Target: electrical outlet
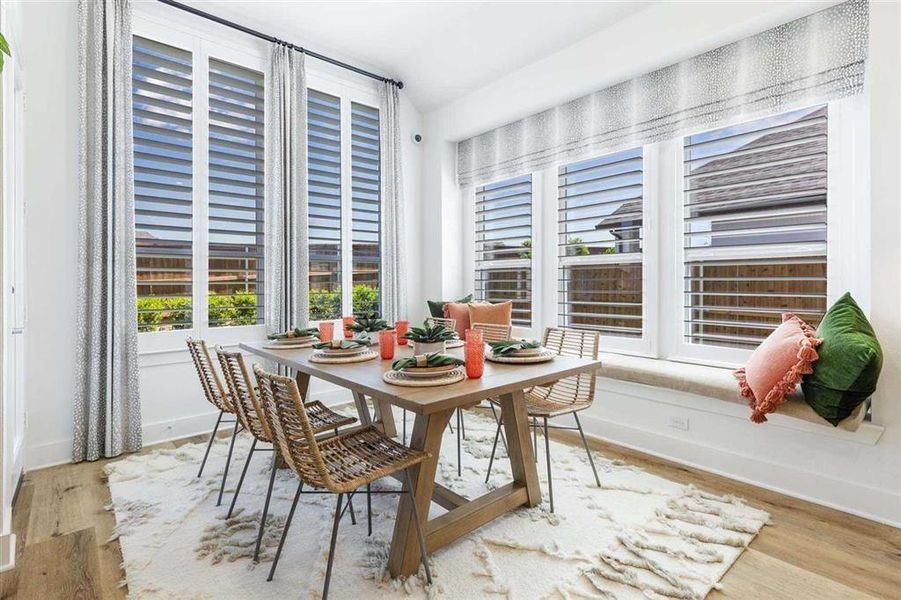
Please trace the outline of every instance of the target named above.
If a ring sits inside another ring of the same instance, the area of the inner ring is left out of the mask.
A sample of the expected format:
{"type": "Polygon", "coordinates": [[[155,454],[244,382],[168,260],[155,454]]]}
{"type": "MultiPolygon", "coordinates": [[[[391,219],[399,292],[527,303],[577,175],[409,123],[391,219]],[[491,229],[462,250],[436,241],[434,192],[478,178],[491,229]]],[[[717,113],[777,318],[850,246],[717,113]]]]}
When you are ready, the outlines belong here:
{"type": "Polygon", "coordinates": [[[689,431],[689,421],[688,417],[682,416],[670,416],[668,422],[668,426],[672,428],[677,429],[684,431],[689,431]]]}

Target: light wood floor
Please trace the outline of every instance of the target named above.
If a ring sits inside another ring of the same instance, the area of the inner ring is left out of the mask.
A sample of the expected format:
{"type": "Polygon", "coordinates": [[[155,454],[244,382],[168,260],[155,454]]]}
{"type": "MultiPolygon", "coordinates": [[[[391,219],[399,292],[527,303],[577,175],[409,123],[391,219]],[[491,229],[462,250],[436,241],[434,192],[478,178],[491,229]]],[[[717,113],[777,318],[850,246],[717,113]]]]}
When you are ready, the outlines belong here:
{"type": "MultiPolygon", "coordinates": [[[[673,481],[692,483],[718,494],[736,494],[772,514],[772,525],[766,526],[722,580],[722,590],[710,594],[709,599],[818,599],[901,598],[901,530],[886,526],[603,442],[592,442],[593,447],[609,458],[619,458],[673,481]]],[[[102,477],[103,461],[50,468],[26,474],[13,515],[13,530],[17,536],[17,569],[0,575],[0,599],[39,600],[107,598],[125,598],[125,590],[119,587],[121,554],[118,540],[108,543],[115,517],[103,508],[111,499],[102,477]]],[[[551,434],[568,442],[577,439],[567,432],[551,434]]],[[[202,438],[167,444],[172,447],[202,438]]]]}

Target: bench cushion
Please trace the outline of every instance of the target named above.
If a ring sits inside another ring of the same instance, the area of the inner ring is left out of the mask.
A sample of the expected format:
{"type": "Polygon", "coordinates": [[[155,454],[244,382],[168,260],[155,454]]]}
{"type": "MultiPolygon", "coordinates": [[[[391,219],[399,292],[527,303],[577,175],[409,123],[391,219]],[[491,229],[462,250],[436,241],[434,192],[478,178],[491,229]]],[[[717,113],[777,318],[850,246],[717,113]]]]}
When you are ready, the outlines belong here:
{"type": "MultiPolygon", "coordinates": [[[[600,353],[600,358],[602,365],[598,372],[599,376],[622,381],[626,381],[718,399],[743,405],[747,405],[747,400],[741,396],[731,369],[608,353],[600,353]]],[[[791,417],[818,424],[831,427],[830,423],[818,415],[805,401],[799,387],[779,407],[775,414],[791,417]]],[[[856,432],[863,420],[865,404],[860,404],[851,415],[837,424],[838,428],[856,432]]]]}

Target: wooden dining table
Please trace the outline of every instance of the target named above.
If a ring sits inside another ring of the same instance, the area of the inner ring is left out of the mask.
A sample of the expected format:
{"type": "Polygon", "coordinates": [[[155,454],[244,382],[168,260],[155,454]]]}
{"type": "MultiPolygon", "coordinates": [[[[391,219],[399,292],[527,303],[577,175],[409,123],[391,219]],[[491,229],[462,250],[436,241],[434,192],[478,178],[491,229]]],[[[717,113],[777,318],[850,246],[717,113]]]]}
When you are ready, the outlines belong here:
{"type": "MultiPolygon", "coordinates": [[[[522,506],[537,506],[541,499],[537,469],[532,448],[523,391],[535,385],[547,385],[566,377],[598,370],[600,361],[569,356],[557,356],[550,362],[529,364],[503,364],[486,361],[483,376],[448,385],[432,387],[405,387],[386,383],[382,377],[394,361],[377,358],[365,362],[342,364],[311,363],[312,349],[272,349],[264,342],[239,344],[242,349],[294,371],[301,396],[306,402],[311,378],[321,379],[351,391],[361,424],[379,427],[387,436],[397,435],[392,409],[393,405],[410,411],[416,415],[409,446],[427,453],[429,458],[410,471],[419,516],[425,521],[423,525],[428,552],[434,552],[487,523],[522,506]],[[475,499],[463,497],[435,481],[443,433],[454,411],[493,397],[500,399],[513,481],[475,499]],[[429,508],[432,501],[448,511],[429,520],[429,508]],[[366,397],[371,399],[375,415],[370,415],[366,397]]],[[[392,576],[408,576],[418,571],[420,553],[412,520],[414,513],[410,494],[402,494],[389,554],[388,568],[392,576]]],[[[395,359],[413,355],[410,347],[397,345],[395,359]]],[[[448,354],[463,357],[461,348],[448,350],[448,354]]]]}

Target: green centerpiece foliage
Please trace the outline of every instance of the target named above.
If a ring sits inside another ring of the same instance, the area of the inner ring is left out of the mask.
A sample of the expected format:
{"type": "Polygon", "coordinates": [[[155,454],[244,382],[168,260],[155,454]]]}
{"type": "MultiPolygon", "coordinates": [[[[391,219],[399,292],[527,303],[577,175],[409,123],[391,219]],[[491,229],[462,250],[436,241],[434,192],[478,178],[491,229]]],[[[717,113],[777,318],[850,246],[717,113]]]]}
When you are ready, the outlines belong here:
{"type": "Polygon", "coordinates": [[[366,315],[357,317],[353,323],[348,326],[348,330],[358,333],[377,332],[391,328],[385,320],[377,318],[374,312],[366,315]]]}
{"type": "Polygon", "coordinates": [[[316,343],[311,346],[315,349],[333,349],[340,350],[351,349],[370,346],[370,341],[363,339],[345,339],[343,340],[334,340],[316,343]]]}
{"type": "Polygon", "coordinates": [[[489,343],[490,346],[494,355],[506,355],[521,350],[528,350],[540,348],[541,344],[537,341],[517,340],[504,340],[501,341],[489,343]]]}
{"type": "Polygon", "coordinates": [[[271,334],[267,336],[269,340],[278,340],[308,337],[312,336],[319,338],[319,332],[318,328],[308,328],[306,329],[294,328],[283,333],[271,334]]]}
{"type": "Polygon", "coordinates": [[[426,320],[421,327],[412,327],[404,336],[406,339],[423,344],[444,342],[455,339],[456,333],[442,324],[438,323],[431,324],[426,320]]]}
{"type": "MultiPolygon", "coordinates": [[[[437,367],[451,365],[462,365],[466,363],[463,360],[455,357],[440,353],[433,353],[425,355],[426,363],[425,367],[437,367]]],[[[409,368],[414,368],[418,366],[423,366],[417,364],[416,357],[409,357],[396,360],[392,365],[392,370],[399,371],[409,368]]]]}

